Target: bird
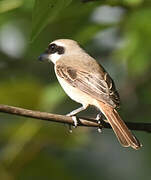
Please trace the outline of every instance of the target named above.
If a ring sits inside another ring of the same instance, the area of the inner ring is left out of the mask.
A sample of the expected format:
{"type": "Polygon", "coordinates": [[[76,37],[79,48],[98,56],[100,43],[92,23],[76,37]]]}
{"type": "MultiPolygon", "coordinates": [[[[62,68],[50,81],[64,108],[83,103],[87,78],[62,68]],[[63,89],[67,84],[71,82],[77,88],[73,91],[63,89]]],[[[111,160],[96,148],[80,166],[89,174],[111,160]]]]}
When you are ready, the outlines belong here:
{"type": "Polygon", "coordinates": [[[114,82],[102,65],[101,65],[82,48],[79,43],[71,39],[57,39],[50,43],[44,53],[39,56],[39,60],[43,61],[47,59],[49,62],[53,62],[54,64],[55,73],[60,84],[68,96],[73,100],[83,105],[81,107],[75,110],[68,114],[70,116],[74,116],[78,113],[86,109],[90,105],[94,106],[100,110],[103,114],[112,128],[119,141],[123,147],[131,147],[136,150],[142,146],[138,139],[136,138],[128,128],[120,116],[116,109],[119,107],[120,102],[120,98],[115,86],[114,82]]]}

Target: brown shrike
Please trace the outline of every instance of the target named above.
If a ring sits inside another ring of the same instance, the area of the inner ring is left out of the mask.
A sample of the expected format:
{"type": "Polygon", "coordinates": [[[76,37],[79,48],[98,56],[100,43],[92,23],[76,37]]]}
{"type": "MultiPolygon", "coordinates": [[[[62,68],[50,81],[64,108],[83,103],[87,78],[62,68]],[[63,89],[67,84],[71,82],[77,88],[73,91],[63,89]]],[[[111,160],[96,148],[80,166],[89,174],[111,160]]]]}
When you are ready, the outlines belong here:
{"type": "Polygon", "coordinates": [[[76,41],[68,39],[60,39],[54,41],[50,43],[45,53],[38,58],[41,60],[47,59],[53,62],[55,66],[55,72],[59,82],[64,90],[70,98],[77,102],[82,104],[82,107],[71,112],[69,115],[73,116],[81,111],[86,109],[90,104],[96,107],[102,112],[113,129],[117,137],[120,142],[125,148],[130,146],[135,149],[140,149],[141,145],[134,135],[131,132],[121,118],[116,110],[119,105],[120,100],[119,95],[116,89],[113,81],[109,75],[101,65],[97,63],[97,61],[85,52],[79,45],[76,41]]]}

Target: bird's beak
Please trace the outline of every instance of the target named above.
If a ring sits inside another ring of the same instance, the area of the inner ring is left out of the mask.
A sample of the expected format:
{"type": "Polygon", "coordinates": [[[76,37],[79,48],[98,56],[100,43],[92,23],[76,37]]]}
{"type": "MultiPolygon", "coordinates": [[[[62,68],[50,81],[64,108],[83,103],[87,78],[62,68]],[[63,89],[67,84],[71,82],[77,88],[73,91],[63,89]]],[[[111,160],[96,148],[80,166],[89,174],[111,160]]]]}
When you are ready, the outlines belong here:
{"type": "Polygon", "coordinates": [[[48,59],[49,55],[46,53],[41,54],[38,58],[38,60],[43,61],[48,59]]]}

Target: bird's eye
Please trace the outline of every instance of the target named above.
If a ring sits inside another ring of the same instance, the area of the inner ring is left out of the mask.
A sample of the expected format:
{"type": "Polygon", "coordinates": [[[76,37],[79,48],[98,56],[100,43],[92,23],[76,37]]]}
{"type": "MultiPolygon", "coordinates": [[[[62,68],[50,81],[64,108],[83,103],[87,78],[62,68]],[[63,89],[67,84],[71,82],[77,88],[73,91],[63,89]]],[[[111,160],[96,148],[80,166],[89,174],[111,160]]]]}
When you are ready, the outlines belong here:
{"type": "Polygon", "coordinates": [[[56,47],[56,45],[54,44],[50,44],[49,48],[52,50],[54,50],[56,47]]]}
{"type": "Polygon", "coordinates": [[[48,47],[48,53],[51,54],[52,54],[57,52],[57,45],[55,44],[50,44],[48,47]]]}
{"type": "Polygon", "coordinates": [[[46,48],[46,53],[51,54],[58,53],[59,55],[64,54],[65,50],[64,47],[60,46],[58,46],[54,43],[51,44],[50,43],[47,49],[46,48]]]}

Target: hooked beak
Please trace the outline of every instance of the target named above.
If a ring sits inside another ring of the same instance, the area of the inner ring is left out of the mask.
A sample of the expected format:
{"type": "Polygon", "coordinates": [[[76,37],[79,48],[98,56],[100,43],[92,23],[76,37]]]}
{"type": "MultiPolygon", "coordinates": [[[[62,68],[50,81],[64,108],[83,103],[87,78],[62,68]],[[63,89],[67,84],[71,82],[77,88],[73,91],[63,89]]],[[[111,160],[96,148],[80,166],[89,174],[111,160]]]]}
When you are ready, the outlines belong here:
{"type": "Polygon", "coordinates": [[[46,53],[41,54],[38,58],[38,60],[43,61],[48,59],[49,55],[46,53]]]}

